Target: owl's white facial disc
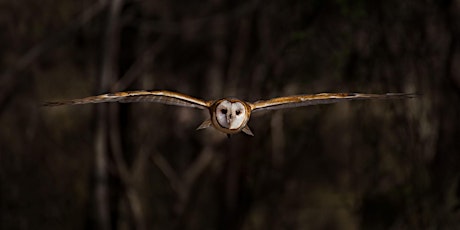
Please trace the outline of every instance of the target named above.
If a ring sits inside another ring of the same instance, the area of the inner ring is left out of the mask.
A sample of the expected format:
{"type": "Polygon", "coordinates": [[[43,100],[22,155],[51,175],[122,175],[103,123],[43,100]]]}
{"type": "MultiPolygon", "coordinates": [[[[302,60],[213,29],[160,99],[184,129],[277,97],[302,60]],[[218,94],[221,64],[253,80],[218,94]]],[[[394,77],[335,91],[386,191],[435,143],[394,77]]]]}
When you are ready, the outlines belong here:
{"type": "Polygon", "coordinates": [[[244,105],[240,102],[233,102],[233,103],[226,100],[223,100],[216,108],[216,117],[217,121],[222,127],[230,129],[238,129],[245,125],[246,117],[246,111],[244,105]]]}

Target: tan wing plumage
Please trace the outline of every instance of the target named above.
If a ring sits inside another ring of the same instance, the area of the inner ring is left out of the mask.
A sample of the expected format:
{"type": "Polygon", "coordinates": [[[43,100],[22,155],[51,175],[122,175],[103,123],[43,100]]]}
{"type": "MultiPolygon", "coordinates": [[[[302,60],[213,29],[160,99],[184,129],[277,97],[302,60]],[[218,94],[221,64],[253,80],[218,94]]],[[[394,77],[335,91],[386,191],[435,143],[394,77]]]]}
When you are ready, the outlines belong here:
{"type": "Polygon", "coordinates": [[[398,93],[376,94],[348,93],[319,93],[321,94],[302,95],[283,97],[274,98],[269,100],[257,101],[251,105],[253,112],[256,112],[266,110],[273,110],[305,106],[321,104],[328,104],[348,100],[378,99],[398,98],[413,97],[416,95],[412,94],[398,93]]]}
{"type": "Polygon", "coordinates": [[[94,103],[117,102],[125,103],[136,102],[152,102],[173,105],[180,106],[197,108],[202,109],[206,109],[210,106],[210,102],[208,102],[183,94],[174,92],[166,91],[131,91],[127,92],[123,92],[111,93],[94,96],[78,99],[64,101],[48,102],[43,105],[48,106],[58,106],[62,105],[85,104],[94,103]]]}

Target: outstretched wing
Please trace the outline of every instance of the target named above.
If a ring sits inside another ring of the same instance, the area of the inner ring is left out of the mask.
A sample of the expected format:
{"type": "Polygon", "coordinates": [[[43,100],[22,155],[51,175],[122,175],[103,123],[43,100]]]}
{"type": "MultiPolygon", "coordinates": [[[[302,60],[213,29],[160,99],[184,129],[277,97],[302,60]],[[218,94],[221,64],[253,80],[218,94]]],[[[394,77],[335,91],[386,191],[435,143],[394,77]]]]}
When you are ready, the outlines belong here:
{"type": "Polygon", "coordinates": [[[44,106],[57,106],[64,105],[85,104],[94,103],[117,102],[125,103],[140,102],[152,102],[172,105],[188,107],[192,107],[201,109],[205,109],[209,107],[210,103],[184,94],[174,92],[166,91],[130,91],[128,92],[120,92],[104,94],[100,95],[77,99],[62,101],[50,102],[44,103],[44,106]]]}
{"type": "Polygon", "coordinates": [[[398,93],[376,94],[350,93],[319,93],[321,94],[301,95],[291,96],[275,98],[267,100],[258,101],[252,104],[253,113],[254,112],[265,110],[273,110],[306,106],[312,105],[323,104],[327,104],[334,103],[342,101],[351,100],[376,99],[382,99],[401,98],[414,97],[415,94],[398,93]]]}

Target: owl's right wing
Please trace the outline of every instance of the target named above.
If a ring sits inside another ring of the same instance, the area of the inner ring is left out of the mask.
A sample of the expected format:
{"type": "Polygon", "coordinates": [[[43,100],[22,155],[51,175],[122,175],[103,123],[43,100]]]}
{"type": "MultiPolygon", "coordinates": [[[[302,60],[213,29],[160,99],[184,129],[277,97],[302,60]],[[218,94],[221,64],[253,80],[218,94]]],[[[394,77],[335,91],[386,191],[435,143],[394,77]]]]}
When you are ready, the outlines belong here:
{"type": "Polygon", "coordinates": [[[199,99],[183,94],[175,92],[165,91],[129,91],[127,92],[120,92],[104,94],[96,96],[92,96],[84,98],[61,101],[50,102],[44,103],[44,106],[57,106],[64,105],[87,104],[94,103],[117,102],[125,103],[140,102],[151,102],[172,105],[205,109],[209,107],[211,102],[209,102],[199,99]]]}

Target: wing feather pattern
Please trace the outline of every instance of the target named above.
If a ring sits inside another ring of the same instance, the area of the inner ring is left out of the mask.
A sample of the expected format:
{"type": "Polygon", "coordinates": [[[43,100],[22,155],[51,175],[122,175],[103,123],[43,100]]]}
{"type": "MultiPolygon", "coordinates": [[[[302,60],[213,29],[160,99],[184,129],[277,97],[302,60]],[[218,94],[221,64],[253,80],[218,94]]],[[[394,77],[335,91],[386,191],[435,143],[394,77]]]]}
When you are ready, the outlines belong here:
{"type": "Polygon", "coordinates": [[[414,97],[415,94],[398,93],[376,94],[350,93],[319,93],[321,94],[301,95],[275,98],[268,100],[257,101],[252,104],[253,112],[265,110],[273,110],[306,106],[321,104],[327,104],[334,103],[347,100],[354,100],[377,99],[388,99],[414,97]]]}
{"type": "Polygon", "coordinates": [[[205,109],[209,107],[210,103],[184,94],[174,92],[166,91],[130,91],[126,92],[120,92],[104,94],[100,95],[77,99],[62,101],[50,102],[44,103],[44,106],[56,106],[67,105],[86,104],[95,103],[118,102],[122,103],[141,102],[151,102],[172,105],[205,109]]]}

